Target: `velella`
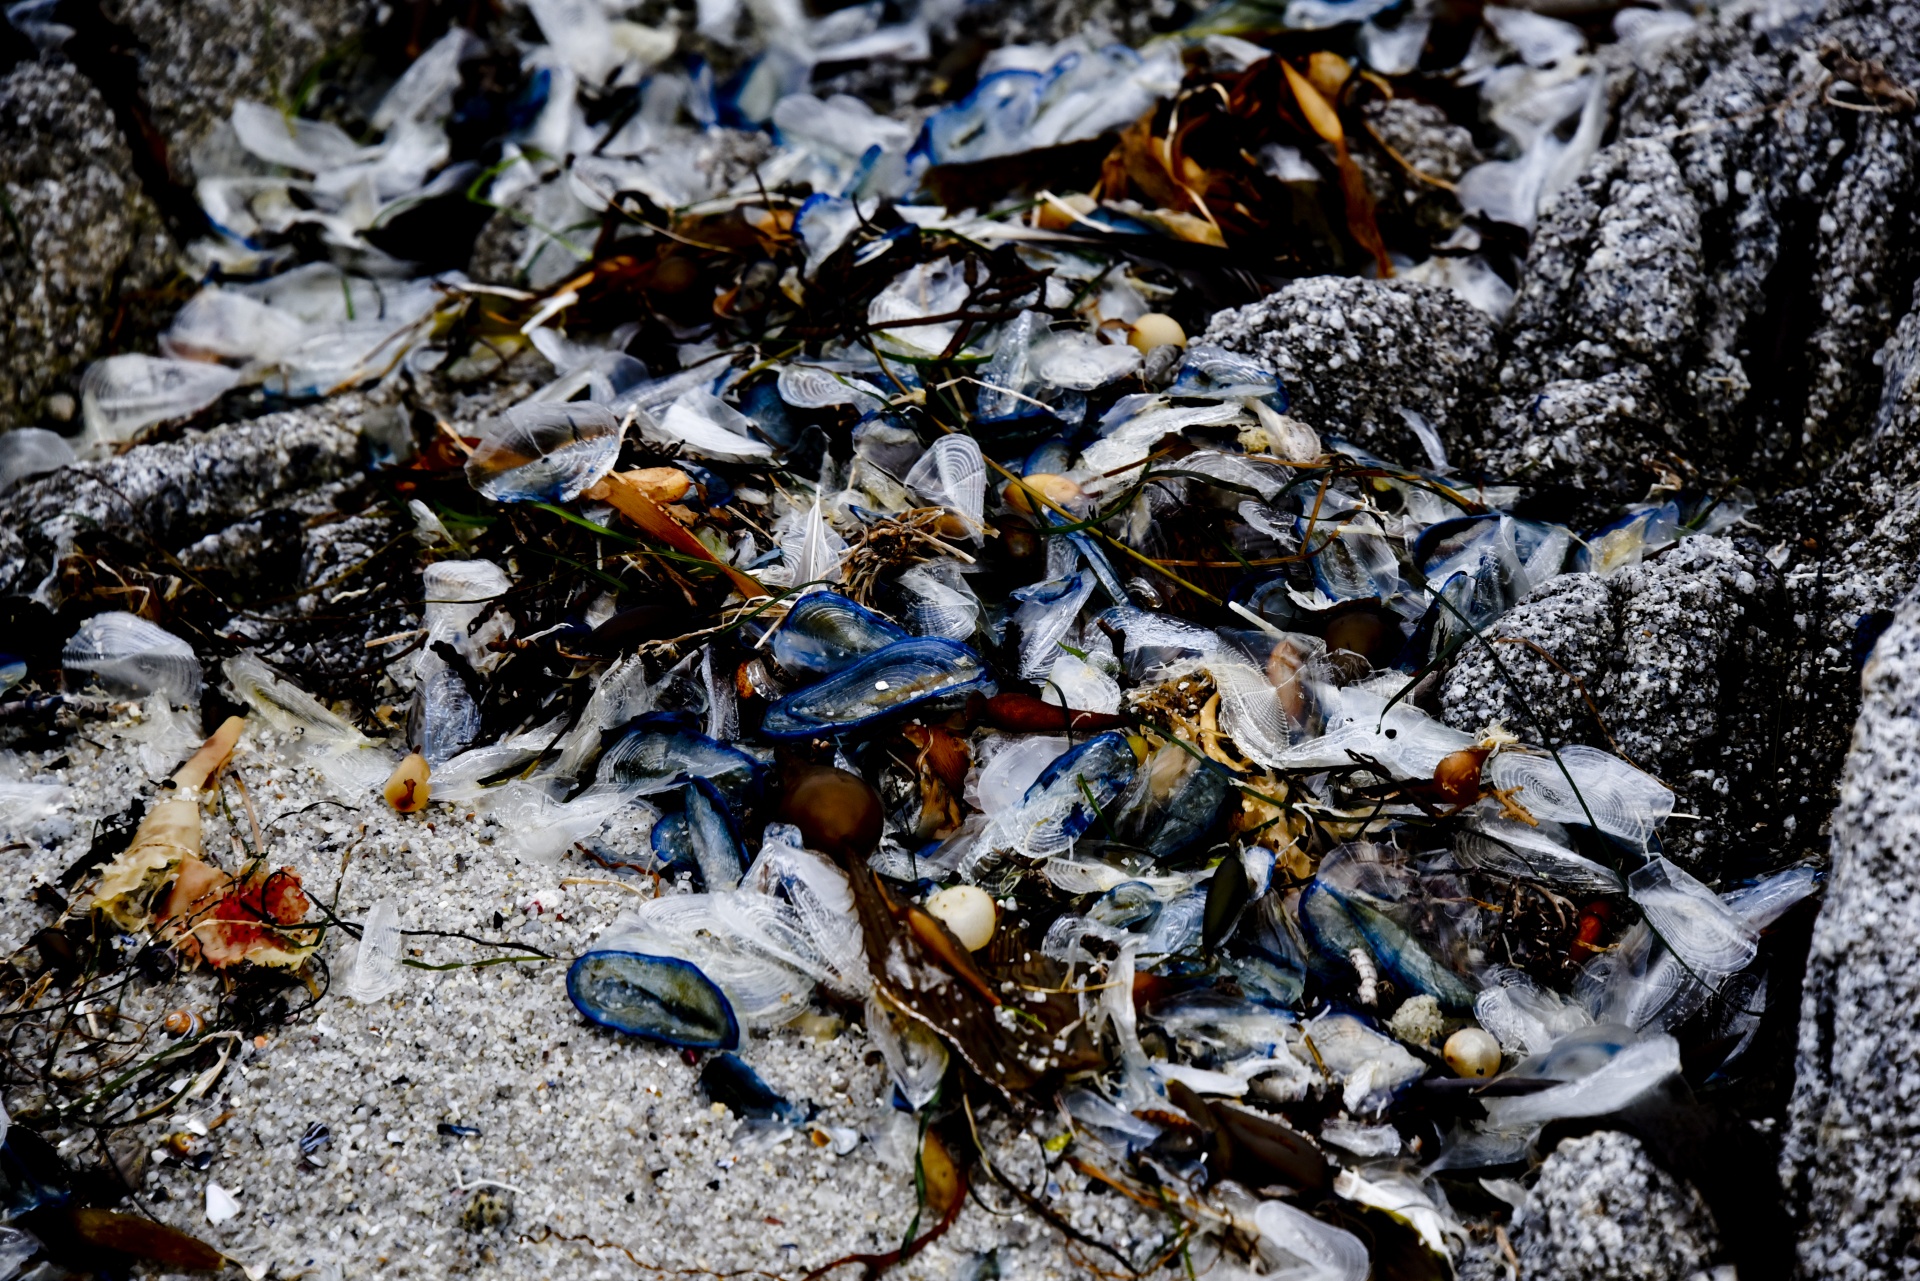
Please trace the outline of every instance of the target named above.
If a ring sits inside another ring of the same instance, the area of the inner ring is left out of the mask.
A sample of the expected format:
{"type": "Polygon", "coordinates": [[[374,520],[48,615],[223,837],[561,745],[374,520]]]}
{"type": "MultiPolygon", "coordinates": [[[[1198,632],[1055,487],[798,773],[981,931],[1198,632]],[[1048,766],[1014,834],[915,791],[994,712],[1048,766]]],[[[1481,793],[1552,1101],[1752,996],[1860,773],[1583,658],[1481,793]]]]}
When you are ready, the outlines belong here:
{"type": "Polygon", "coordinates": [[[621,423],[607,407],[587,402],[550,403],[530,402],[514,406],[481,429],[481,441],[465,465],[469,481],[483,496],[502,502],[539,501],[561,503],[572,501],[611,470],[621,444],[621,423]]]}
{"type": "Polygon", "coordinates": [[[954,697],[989,687],[992,679],[976,653],[964,645],[935,636],[905,639],[870,654],[836,674],[782,698],[768,707],[760,729],[772,738],[828,736],[854,731],[876,720],[932,700],[954,697]]]}
{"type": "Polygon", "coordinates": [[[700,1086],[713,1101],[723,1105],[736,1115],[746,1119],[801,1124],[808,1118],[808,1109],[792,1102],[776,1092],[756,1071],[736,1054],[727,1052],[715,1055],[707,1061],[700,1074],[700,1086]]]}
{"type": "Polygon", "coordinates": [[[176,704],[198,704],[202,682],[202,668],[190,644],[155,624],[132,613],[116,612],[96,615],[84,622],[63,650],[62,665],[69,671],[91,677],[115,693],[140,697],[159,695],[176,704]]]}
{"type": "Polygon", "coordinates": [[[708,891],[730,890],[737,887],[746,869],[747,859],[734,819],[726,801],[714,784],[705,778],[695,777],[683,787],[682,792],[688,847],[708,891]]]}
{"type": "Polygon", "coordinates": [[[829,676],[908,636],[902,628],[838,593],[822,589],[802,595],[775,629],[770,651],[784,670],[810,680],[829,676]]]}
{"type": "Polygon", "coordinates": [[[134,354],[112,356],[88,368],[81,380],[81,401],[89,447],[96,451],[130,439],[148,426],[192,415],[208,407],[241,381],[238,372],[223,365],[134,354]]]}
{"type": "Polygon", "coordinates": [[[1673,811],[1674,793],[1655,779],[1610,753],[1582,745],[1569,745],[1556,753],[1502,752],[1493,757],[1486,772],[1495,787],[1517,790],[1519,801],[1532,817],[1595,827],[1636,849],[1644,846],[1656,826],[1673,811]]]}
{"type": "Polygon", "coordinates": [[[693,729],[685,717],[671,713],[649,713],[639,716],[612,736],[599,755],[594,778],[598,787],[635,796],[647,796],[675,788],[693,778],[704,779],[724,796],[741,797],[757,786],[763,769],[761,762],[746,753],[693,729]]]}
{"type": "Polygon", "coordinates": [[[567,991],[576,1008],[591,1021],[628,1034],[684,1048],[732,1049],[739,1044],[739,1024],[725,995],[699,968],[679,958],[618,951],[591,951],[580,956],[567,971],[567,991]]]}
{"type": "Polygon", "coordinates": [[[1256,361],[1211,343],[1195,342],[1187,347],[1170,390],[1173,395],[1221,400],[1261,399],[1277,412],[1285,413],[1289,407],[1286,393],[1277,376],[1256,361]]]}
{"type": "Polygon", "coordinates": [[[64,437],[43,428],[23,427],[0,434],[0,494],[24,480],[71,465],[77,457],[72,447],[64,437]]]}
{"type": "Polygon", "coordinates": [[[1096,736],[1060,755],[1045,767],[1027,789],[1017,809],[1000,820],[1013,847],[1028,858],[1047,858],[1064,852],[1096,822],[1106,820],[1105,812],[1133,779],[1137,762],[1132,746],[1124,734],[1108,732],[1096,736]]]}

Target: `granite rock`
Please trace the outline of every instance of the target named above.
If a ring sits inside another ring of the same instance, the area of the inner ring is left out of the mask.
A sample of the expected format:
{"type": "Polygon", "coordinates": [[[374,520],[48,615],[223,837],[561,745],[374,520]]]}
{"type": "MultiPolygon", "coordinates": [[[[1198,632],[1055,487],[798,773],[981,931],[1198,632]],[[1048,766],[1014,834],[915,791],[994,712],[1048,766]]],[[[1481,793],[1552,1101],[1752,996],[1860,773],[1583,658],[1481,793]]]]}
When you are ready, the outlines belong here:
{"type": "Polygon", "coordinates": [[[1322,432],[1336,433],[1388,458],[1421,459],[1425,454],[1401,411],[1421,414],[1446,442],[1477,433],[1494,361],[1494,327],[1487,316],[1449,290],[1420,284],[1335,277],[1297,280],[1266,299],[1215,315],[1204,338],[1268,363],[1285,381],[1294,415],[1322,432]]]}
{"type": "Polygon", "coordinates": [[[1390,98],[1367,103],[1362,112],[1369,145],[1361,145],[1354,154],[1375,200],[1377,218],[1396,244],[1440,239],[1461,226],[1464,215],[1452,187],[1464,173],[1485,158],[1468,130],[1451,122],[1439,107],[1409,98],[1390,98]]]}
{"type": "Polygon", "coordinates": [[[24,62],[0,76],[0,188],[10,213],[2,230],[6,268],[0,272],[0,310],[7,316],[0,381],[0,429],[46,418],[48,395],[66,389],[115,325],[122,289],[151,282],[153,264],[167,257],[170,243],[155,209],[142,190],[110,109],[94,86],[69,64],[24,62]]]}
{"type": "Polygon", "coordinates": [[[24,482],[9,494],[10,519],[0,525],[0,593],[31,593],[38,587],[75,533],[84,528],[129,531],[165,549],[181,548],[229,525],[252,518],[299,491],[337,479],[362,466],[362,445],[355,423],[368,404],[364,396],[346,395],[324,402],[143,445],[105,462],[80,464],[24,482]]]}
{"type": "Polygon", "coordinates": [[[1440,692],[1442,716],[1452,726],[1475,733],[1495,723],[1531,739],[1557,744],[1605,742],[1588,702],[1608,676],[1619,628],[1616,603],[1605,581],[1591,575],[1570,573],[1549,580],[1533,590],[1487,630],[1491,645],[1467,644],[1443,679],[1440,692]],[[1503,667],[1511,683],[1499,673],[1503,667]]]}
{"type": "Polygon", "coordinates": [[[1636,1139],[1615,1131],[1603,1131],[1564,1141],[1546,1161],[1514,1225],[1513,1240],[1524,1281],[1555,1281],[1577,1277],[1585,1281],[1684,1281],[1708,1270],[1719,1250],[1717,1228],[1699,1193],[1656,1166],[1636,1139]]]}
{"type": "MultiPolygon", "coordinates": [[[[1656,375],[1676,452],[1707,481],[1812,474],[1841,455],[1873,415],[1875,354],[1904,313],[1920,260],[1915,214],[1920,205],[1920,142],[1905,112],[1847,89],[1863,60],[1873,59],[1898,84],[1920,80],[1920,7],[1859,1],[1826,7],[1742,4],[1652,48],[1636,50],[1623,87],[1617,137],[1580,180],[1550,203],[1530,249],[1502,354],[1500,429],[1484,442],[1486,466],[1495,471],[1553,450],[1556,422],[1529,424],[1523,412],[1546,385],[1568,379],[1591,379],[1641,365],[1656,375]]],[[[1602,453],[1566,469],[1603,488],[1617,479],[1617,460],[1602,453]]]]}
{"type": "Polygon", "coordinates": [[[1635,140],[1602,150],[1584,176],[1554,200],[1536,238],[1511,316],[1500,380],[1506,389],[1527,390],[1563,379],[1591,379],[1638,366],[1670,378],[1679,373],[1688,357],[1684,343],[1697,328],[1703,272],[1699,211],[1670,152],[1658,143],[1635,140]]]}
{"type": "Polygon", "coordinates": [[[1674,419],[1652,371],[1637,362],[1593,378],[1556,379],[1544,383],[1525,397],[1502,397],[1496,401],[1487,445],[1479,463],[1492,476],[1523,476],[1535,491],[1566,490],[1565,508],[1552,515],[1587,528],[1599,523],[1619,504],[1641,500],[1662,471],[1671,474],[1683,445],[1676,437],[1674,419]]]}
{"type": "Polygon", "coordinates": [[[1750,786],[1770,729],[1742,720],[1749,703],[1778,686],[1777,653],[1768,635],[1778,596],[1771,566],[1751,548],[1723,538],[1692,536],[1652,560],[1603,578],[1571,574],[1543,583],[1488,629],[1489,645],[1468,645],[1441,685],[1442,714],[1449,723],[1472,732],[1494,721],[1530,739],[1545,731],[1556,743],[1582,743],[1617,752],[1675,789],[1684,818],[1669,824],[1662,838],[1669,855],[1717,871],[1731,830],[1769,802],[1750,786]]]}
{"type": "Polygon", "coordinates": [[[1798,1216],[1802,1276],[1859,1279],[1913,1275],[1920,1266],[1912,1225],[1920,1214],[1920,1116],[1913,1103],[1920,1086],[1920,1037],[1913,1018],[1920,999],[1920,812],[1913,799],[1920,772],[1920,595],[1908,595],[1864,668],[1862,704],[1833,822],[1833,878],[1815,928],[1802,994],[1800,1043],[1783,1169],[1798,1216]]]}
{"type": "Polygon", "coordinates": [[[260,0],[102,0],[101,14],[125,31],[140,52],[139,91],[142,105],[159,137],[165,140],[174,178],[189,185],[193,179],[191,152],[229,112],[237,99],[290,102],[300,91],[302,79],[329,55],[341,52],[364,28],[372,8],[365,0],[296,0],[292,3],[270,3],[260,0]]]}

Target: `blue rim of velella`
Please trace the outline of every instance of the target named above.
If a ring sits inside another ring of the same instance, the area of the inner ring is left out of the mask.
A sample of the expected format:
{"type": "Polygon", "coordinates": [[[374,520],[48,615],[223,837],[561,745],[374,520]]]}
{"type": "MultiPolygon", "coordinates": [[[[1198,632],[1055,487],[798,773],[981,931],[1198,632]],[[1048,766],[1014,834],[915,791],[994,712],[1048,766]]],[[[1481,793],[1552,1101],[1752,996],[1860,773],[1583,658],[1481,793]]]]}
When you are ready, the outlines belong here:
{"type": "Polygon", "coordinates": [[[786,739],[838,736],[931,702],[983,691],[995,683],[987,667],[970,647],[944,638],[928,636],[905,639],[870,654],[841,671],[786,695],[765,709],[760,732],[769,738],[786,739]],[[851,688],[868,680],[890,663],[923,658],[968,661],[976,665],[979,673],[971,678],[922,693],[853,720],[829,721],[796,711],[794,706],[804,697],[819,697],[836,682],[851,688]]]}
{"type": "MultiPolygon", "coordinates": [[[[832,677],[860,660],[911,637],[905,629],[830,587],[805,593],[798,598],[784,617],[768,629],[774,639],[770,643],[778,661],[782,638],[813,615],[829,609],[842,611],[890,638],[886,644],[857,656],[837,669],[826,671],[809,684],[832,677]]],[[[782,668],[790,666],[782,661],[782,668]]]]}
{"type": "Polygon", "coordinates": [[[611,1030],[679,1048],[731,1050],[738,1047],[740,1027],[730,1000],[718,984],[696,965],[681,958],[640,952],[629,949],[601,948],[582,953],[569,968],[566,982],[569,998],[579,1012],[590,1021],[611,1030]],[[631,957],[667,968],[685,970],[711,990],[725,1019],[725,1032],[719,1040],[689,1040],[626,1026],[595,1013],[579,994],[578,977],[588,963],[598,958],[612,956],[631,957]]]}

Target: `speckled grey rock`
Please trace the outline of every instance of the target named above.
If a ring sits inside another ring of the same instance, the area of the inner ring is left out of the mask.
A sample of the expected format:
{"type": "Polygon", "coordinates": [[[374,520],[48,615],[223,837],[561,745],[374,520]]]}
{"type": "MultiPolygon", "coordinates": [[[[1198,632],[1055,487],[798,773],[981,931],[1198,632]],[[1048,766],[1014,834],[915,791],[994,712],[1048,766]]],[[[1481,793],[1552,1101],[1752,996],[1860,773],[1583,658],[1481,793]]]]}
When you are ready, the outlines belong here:
{"type": "Polygon", "coordinates": [[[333,688],[348,682],[381,683],[395,647],[369,648],[367,641],[401,632],[417,625],[418,572],[410,521],[382,506],[364,512],[335,514],[309,523],[300,544],[299,596],[271,621],[236,619],[235,633],[254,638],[267,659],[333,688]]]}
{"type": "Polygon", "coordinates": [[[1685,341],[1696,328],[1703,275],[1700,221],[1695,201],[1670,153],[1661,144],[1631,140],[1603,150],[1577,184],[1557,195],[1537,234],[1507,330],[1508,349],[1499,374],[1504,388],[1523,392],[1563,379],[1590,379],[1639,365],[1670,377],[1680,372],[1687,355],[1685,341]]]}
{"type": "Polygon", "coordinates": [[[1618,632],[1617,607],[1605,581],[1588,574],[1568,574],[1544,582],[1488,629],[1489,646],[1469,642],[1445,676],[1441,688],[1442,716],[1451,725],[1475,733],[1495,722],[1528,739],[1559,744],[1605,742],[1586,699],[1596,696],[1608,674],[1618,632]],[[1513,683],[1503,678],[1495,665],[1496,657],[1513,683]]]}
{"type": "Polygon", "coordinates": [[[1541,732],[1522,704],[1530,706],[1557,742],[1585,743],[1617,752],[1676,790],[1679,810],[1691,817],[1670,822],[1662,835],[1668,853],[1712,874],[1733,826],[1744,822],[1746,808],[1764,809],[1768,798],[1752,794],[1751,778],[1770,740],[1772,726],[1744,720],[1748,706],[1776,688],[1775,653],[1765,634],[1776,596],[1770,564],[1725,538],[1692,536],[1650,561],[1602,579],[1571,574],[1544,583],[1488,630],[1494,648],[1471,644],[1445,678],[1441,689],[1442,715],[1460,729],[1477,730],[1493,720],[1530,739],[1541,732]],[[1507,674],[1495,670],[1494,653],[1507,674]]]}
{"type": "Polygon", "coordinates": [[[1645,365],[1635,364],[1592,378],[1549,381],[1523,397],[1502,397],[1496,402],[1487,445],[1477,461],[1490,476],[1517,478],[1536,492],[1558,486],[1585,491],[1593,497],[1577,503],[1560,518],[1590,528],[1622,504],[1643,499],[1662,468],[1671,472],[1683,448],[1655,376],[1645,365]]]}
{"type": "Polygon", "coordinates": [[[267,509],[224,526],[181,549],[177,555],[182,565],[204,581],[256,590],[271,588],[270,595],[283,594],[299,570],[304,527],[337,513],[336,503],[362,483],[357,476],[283,496],[267,509]]]}
{"type": "Polygon", "coordinates": [[[1620,571],[1608,582],[1618,610],[1618,639],[1614,665],[1598,693],[1620,752],[1684,793],[1727,793],[1730,783],[1713,771],[1725,735],[1719,714],[1726,685],[1739,679],[1739,651],[1748,610],[1760,603],[1765,564],[1755,567],[1734,543],[1718,537],[1689,537],[1653,561],[1620,571]]]}
{"type": "Polygon", "coordinates": [[[1814,483],[1776,495],[1753,513],[1756,536],[1778,568],[1784,599],[1774,624],[1782,653],[1777,687],[1746,714],[1763,725],[1769,745],[1766,765],[1753,776],[1752,788],[1774,812],[1770,817],[1813,853],[1820,850],[1860,697],[1860,666],[1879,631],[1920,574],[1920,310],[1910,310],[1877,356],[1881,400],[1866,432],[1814,483]]]}
{"type": "Polygon", "coordinates": [[[1392,148],[1404,162],[1428,177],[1452,183],[1485,158],[1468,129],[1455,124],[1438,107],[1409,98],[1390,98],[1371,101],[1362,108],[1363,120],[1380,143],[1392,148]]]}
{"type": "Polygon", "coordinates": [[[368,405],[363,396],[347,395],[325,402],[141,446],[106,462],[77,465],[27,481],[8,495],[9,519],[0,523],[0,592],[32,592],[46,575],[65,542],[84,526],[136,530],[163,548],[179,548],[225,526],[255,515],[299,490],[333,481],[362,465],[361,442],[354,422],[368,405]]]}
{"type": "MultiPolygon", "coordinates": [[[[1618,141],[1549,206],[1528,258],[1502,364],[1503,427],[1528,427],[1514,412],[1550,381],[1591,378],[1638,362],[1658,373],[1682,455],[1708,479],[1811,472],[1839,455],[1870,420],[1877,382],[1873,356],[1904,312],[1920,253],[1915,216],[1920,206],[1920,142],[1907,115],[1827,105],[1847,57],[1880,59],[1896,82],[1920,80],[1920,7],[1851,0],[1814,12],[1764,4],[1739,5],[1638,57],[1623,92],[1618,141]]],[[[1487,442],[1489,467],[1528,453],[1531,444],[1503,430],[1487,442]]],[[[1616,461],[1600,455],[1595,472],[1616,461]]]]}
{"type": "Polygon", "coordinates": [[[6,317],[0,367],[0,428],[39,420],[44,396],[67,385],[100,344],[114,318],[114,297],[130,267],[166,256],[166,234],[134,176],[130,156],[105,101],[71,65],[23,63],[0,77],[0,187],[11,213],[0,233],[0,314],[6,317]]]}
{"type": "Polygon", "coordinates": [[[1882,60],[1894,78],[1912,84],[1920,70],[1920,11],[1913,4],[1856,2],[1830,5],[1820,21],[1771,28],[1760,5],[1726,23],[1745,48],[1726,48],[1727,33],[1711,32],[1696,89],[1675,101],[1655,85],[1624,113],[1630,129],[1666,136],[1703,213],[1713,287],[1703,304],[1701,346],[1717,365],[1738,364],[1746,379],[1694,387],[1708,421],[1735,442],[1748,431],[1771,466],[1804,467],[1826,461],[1858,431],[1873,403],[1870,359],[1899,316],[1913,272],[1916,138],[1907,119],[1827,107],[1822,102],[1833,76],[1819,55],[1828,47],[1882,60]]]}
{"type": "Polygon", "coordinates": [[[1513,1240],[1524,1281],[1685,1281],[1710,1267],[1719,1247],[1714,1221],[1698,1193],[1655,1166],[1637,1140],[1618,1132],[1604,1131],[1563,1142],[1546,1161],[1523,1209],[1516,1215],[1513,1240]]]}
{"type": "Polygon", "coordinates": [[[280,103],[294,98],[303,77],[331,53],[339,53],[362,29],[372,7],[364,0],[293,0],[289,4],[267,0],[104,0],[102,13],[131,33],[142,52],[140,90],[154,126],[167,144],[175,177],[189,183],[193,177],[190,153],[217,121],[225,119],[238,98],[280,103]]]}
{"type": "Polygon", "coordinates": [[[1361,112],[1367,134],[1353,152],[1376,202],[1376,213],[1390,239],[1400,243],[1420,243],[1391,234],[1396,225],[1411,235],[1437,239],[1461,225],[1464,213],[1450,187],[1470,168],[1485,159],[1468,130],[1451,122],[1439,107],[1409,98],[1386,98],[1366,103],[1361,112]]]}
{"type": "Polygon", "coordinates": [[[1783,1167],[1800,1220],[1800,1262],[1803,1277],[1860,1279],[1920,1274],[1920,1251],[1911,1228],[1920,1207],[1920,1036],[1914,1015],[1920,1003],[1920,811],[1914,797],[1920,780],[1920,596],[1908,596],[1864,669],[1862,705],[1833,823],[1833,878],[1815,928],[1802,997],[1799,1054],[1783,1167]]]}
{"type": "Polygon", "coordinates": [[[1392,458],[1423,459],[1426,455],[1399,411],[1404,408],[1424,416],[1446,441],[1477,432],[1495,357],[1492,320],[1449,290],[1415,283],[1317,276],[1294,282],[1264,300],[1214,316],[1205,338],[1268,363],[1286,383],[1295,416],[1322,431],[1345,436],[1364,448],[1392,458]]]}

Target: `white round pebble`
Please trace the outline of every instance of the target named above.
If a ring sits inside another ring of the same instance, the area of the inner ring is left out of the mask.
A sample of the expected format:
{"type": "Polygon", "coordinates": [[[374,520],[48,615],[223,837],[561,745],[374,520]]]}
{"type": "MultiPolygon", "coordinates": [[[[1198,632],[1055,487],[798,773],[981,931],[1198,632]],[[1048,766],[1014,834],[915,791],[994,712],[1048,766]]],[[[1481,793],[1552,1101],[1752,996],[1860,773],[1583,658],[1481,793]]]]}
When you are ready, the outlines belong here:
{"type": "Polygon", "coordinates": [[[1452,1034],[1445,1044],[1443,1052],[1446,1063],[1457,1076],[1465,1078],[1483,1078],[1491,1076],[1498,1071],[1501,1063],[1501,1051],[1497,1040],[1483,1029],[1476,1027],[1466,1027],[1452,1034]]]}
{"type": "Polygon", "coordinates": [[[997,909],[990,895],[980,888],[970,885],[956,885],[941,889],[928,898],[926,905],[927,911],[942,922],[969,951],[976,951],[986,946],[992,939],[997,923],[997,909]]]}
{"type": "Polygon", "coordinates": [[[1184,348],[1188,340],[1181,324],[1172,317],[1163,313],[1151,312],[1141,315],[1130,328],[1128,342],[1142,353],[1148,352],[1159,346],[1170,345],[1184,348]]]}

